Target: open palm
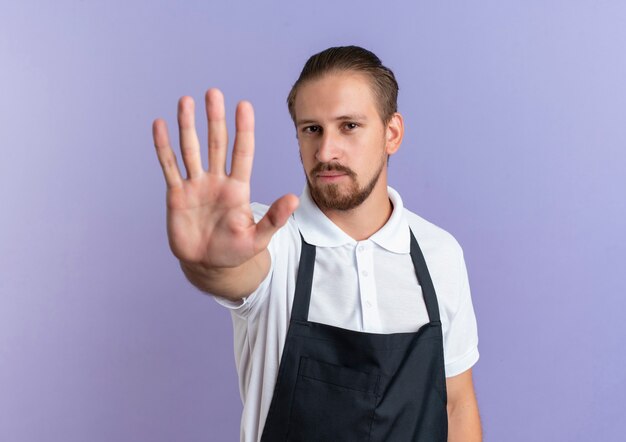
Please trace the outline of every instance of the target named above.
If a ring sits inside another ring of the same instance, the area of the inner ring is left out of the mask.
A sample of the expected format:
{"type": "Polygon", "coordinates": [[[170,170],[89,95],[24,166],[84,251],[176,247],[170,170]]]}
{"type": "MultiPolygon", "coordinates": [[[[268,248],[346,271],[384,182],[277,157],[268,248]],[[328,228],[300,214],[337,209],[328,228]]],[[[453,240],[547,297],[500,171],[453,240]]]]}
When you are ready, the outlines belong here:
{"type": "Polygon", "coordinates": [[[252,105],[248,102],[239,102],[236,111],[236,134],[232,157],[230,174],[226,174],[227,136],[223,95],[218,89],[209,89],[206,94],[206,109],[208,121],[208,135],[209,167],[206,172],[202,166],[199,141],[196,133],[194,117],[194,103],[192,97],[183,97],[179,100],[178,119],[182,157],[188,177],[183,180],[178,167],[176,157],[170,145],[166,124],[161,118],[153,122],[153,136],[158,158],[162,167],[167,187],[167,229],[170,246],[175,256],[185,263],[202,265],[207,268],[225,268],[236,267],[248,261],[266,248],[272,236],[285,222],[298,205],[298,198],[291,194],[286,195],[274,202],[266,214],[259,222],[255,223],[250,207],[250,181],[254,152],[254,115],[252,105]]]}

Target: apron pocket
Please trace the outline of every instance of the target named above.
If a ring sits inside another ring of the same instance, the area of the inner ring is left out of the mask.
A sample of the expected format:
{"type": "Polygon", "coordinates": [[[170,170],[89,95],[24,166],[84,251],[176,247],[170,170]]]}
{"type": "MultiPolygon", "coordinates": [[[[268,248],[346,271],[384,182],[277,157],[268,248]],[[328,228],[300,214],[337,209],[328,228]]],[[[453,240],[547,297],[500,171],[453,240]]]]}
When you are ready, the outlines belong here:
{"type": "Polygon", "coordinates": [[[351,441],[369,441],[371,428],[378,395],[380,375],[373,373],[366,373],[350,368],[302,357],[300,361],[294,397],[291,409],[288,440],[299,441],[318,441],[322,440],[351,441]]]}

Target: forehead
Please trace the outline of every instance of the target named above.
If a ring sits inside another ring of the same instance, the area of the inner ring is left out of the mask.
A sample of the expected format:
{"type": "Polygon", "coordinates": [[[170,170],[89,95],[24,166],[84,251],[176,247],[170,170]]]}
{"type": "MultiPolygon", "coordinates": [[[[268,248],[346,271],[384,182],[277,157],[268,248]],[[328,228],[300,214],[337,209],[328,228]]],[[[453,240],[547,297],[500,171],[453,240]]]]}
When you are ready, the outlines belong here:
{"type": "Polygon", "coordinates": [[[373,117],[377,115],[377,105],[370,80],[365,74],[347,71],[349,72],[328,73],[317,79],[307,81],[299,87],[296,96],[294,107],[297,120],[315,120],[332,119],[342,115],[350,115],[359,114],[373,117]]]}

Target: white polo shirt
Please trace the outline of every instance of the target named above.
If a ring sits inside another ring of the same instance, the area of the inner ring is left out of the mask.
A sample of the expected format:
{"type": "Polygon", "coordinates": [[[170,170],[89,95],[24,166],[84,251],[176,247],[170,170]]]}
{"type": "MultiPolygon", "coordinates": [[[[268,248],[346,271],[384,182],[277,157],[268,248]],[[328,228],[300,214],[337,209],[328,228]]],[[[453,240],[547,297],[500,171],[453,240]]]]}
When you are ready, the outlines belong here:
{"type": "MultiPolygon", "coordinates": [[[[410,256],[410,227],[422,250],[436,291],[443,333],[445,369],[447,378],[462,373],[474,365],[479,358],[477,328],[462,250],[452,235],[404,208],[399,194],[389,186],[388,193],[394,210],[387,223],[367,240],[355,241],[326,217],[312,200],[305,186],[297,211],[273,237],[268,248],[271,258],[271,268],[267,276],[254,293],[236,303],[213,295],[216,301],[230,310],[234,329],[234,350],[243,410],[241,425],[241,442],[259,441],[272,398],[290,318],[301,248],[300,232],[305,240],[317,248],[308,320],[357,331],[384,334],[416,331],[429,320],[410,256]]],[[[252,209],[257,222],[265,213],[269,206],[253,203],[252,209]]]]}

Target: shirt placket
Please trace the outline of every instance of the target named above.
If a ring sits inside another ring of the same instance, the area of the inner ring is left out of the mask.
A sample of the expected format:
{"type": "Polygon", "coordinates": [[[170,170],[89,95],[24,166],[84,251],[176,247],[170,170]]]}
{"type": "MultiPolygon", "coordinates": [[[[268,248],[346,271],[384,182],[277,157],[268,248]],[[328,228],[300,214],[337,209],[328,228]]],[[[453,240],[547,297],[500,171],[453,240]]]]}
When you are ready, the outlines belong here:
{"type": "Polygon", "coordinates": [[[381,330],[381,325],[378,307],[376,287],[374,273],[373,248],[371,242],[367,241],[360,241],[356,247],[356,258],[359,284],[359,288],[362,316],[362,322],[364,331],[373,332],[377,332],[381,330]]]}

